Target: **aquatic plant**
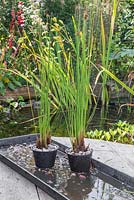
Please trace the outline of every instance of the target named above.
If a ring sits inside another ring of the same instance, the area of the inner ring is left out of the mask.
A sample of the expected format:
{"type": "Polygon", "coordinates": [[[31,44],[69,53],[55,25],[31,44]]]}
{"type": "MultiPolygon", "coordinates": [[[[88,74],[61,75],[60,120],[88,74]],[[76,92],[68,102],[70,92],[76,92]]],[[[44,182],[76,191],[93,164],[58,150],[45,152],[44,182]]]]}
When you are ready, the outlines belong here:
{"type": "MultiPolygon", "coordinates": [[[[94,51],[94,30],[93,30],[95,18],[94,11],[90,13],[91,18],[88,20],[88,8],[90,8],[90,3],[92,3],[88,1],[84,2],[82,1],[77,10],[77,17],[72,19],[73,21],[74,37],[73,39],[64,26],[64,24],[60,26],[57,21],[54,23],[53,28],[56,33],[55,39],[57,43],[57,55],[59,63],[62,63],[64,59],[65,66],[62,69],[69,78],[66,84],[66,78],[63,84],[66,92],[61,91],[65,94],[63,95],[61,94],[60,87],[57,86],[57,91],[59,91],[61,99],[65,96],[65,100],[66,114],[65,116],[67,124],[69,136],[70,136],[74,152],[86,151],[84,140],[86,129],[87,119],[91,113],[88,113],[89,104],[92,104],[92,98],[96,104],[96,100],[93,94],[91,83],[91,75],[92,67],[94,67],[98,70],[96,66],[93,62],[94,51]],[[72,91],[72,98],[68,97],[69,92],[66,91],[72,91]]],[[[104,26],[103,16],[101,12],[101,21],[100,28],[101,26],[102,46],[102,64],[106,69],[110,67],[109,61],[110,53],[112,42],[112,38],[117,7],[117,1],[115,0],[113,2],[111,21],[108,42],[106,43],[106,38],[104,26]]],[[[108,103],[107,93],[106,86],[107,78],[107,74],[103,72],[102,77],[103,82],[102,85],[102,100],[103,104],[108,103]]],[[[100,75],[99,73],[95,80],[95,84],[98,80],[98,76],[100,75]]]]}
{"type": "Polygon", "coordinates": [[[59,82],[55,82],[56,98],[60,100],[58,101],[63,103],[61,108],[63,112],[65,112],[64,116],[67,124],[68,133],[71,139],[73,150],[74,152],[85,151],[87,150],[87,147],[85,146],[84,139],[86,129],[86,125],[88,117],[88,112],[89,105],[92,101],[91,102],[92,89],[90,83],[90,78],[91,62],[93,43],[93,35],[89,33],[89,25],[87,19],[88,15],[85,9],[85,12],[79,15],[79,20],[77,21],[74,17],[72,18],[74,31],[74,41],[71,35],[67,32],[66,28],[62,22],[56,20],[53,26],[52,25],[52,30],[55,34],[56,47],[57,53],[57,61],[60,63],[59,68],[59,72],[60,86],[59,82]],[[81,22],[80,17],[84,17],[81,22]],[[65,65],[63,66],[62,61],[65,65]],[[67,49],[66,47],[67,44],[67,49]]]}

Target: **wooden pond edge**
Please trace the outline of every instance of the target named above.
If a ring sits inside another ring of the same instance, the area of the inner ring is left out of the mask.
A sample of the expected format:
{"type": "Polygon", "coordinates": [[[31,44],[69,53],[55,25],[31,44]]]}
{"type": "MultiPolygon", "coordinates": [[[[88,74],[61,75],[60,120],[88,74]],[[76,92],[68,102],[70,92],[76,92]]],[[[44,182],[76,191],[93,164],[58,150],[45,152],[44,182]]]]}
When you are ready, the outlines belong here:
{"type": "MultiPolygon", "coordinates": [[[[21,86],[23,87],[19,87],[14,90],[7,88],[6,89],[4,96],[0,95],[0,102],[5,102],[7,99],[12,98],[14,99],[14,101],[18,100],[18,97],[21,96],[25,99],[23,100],[36,99],[36,93],[33,87],[32,86],[26,87],[28,86],[21,86]]],[[[126,103],[130,102],[133,103],[134,101],[134,96],[133,96],[123,88],[118,89],[120,90],[112,89],[110,89],[114,86],[111,86],[111,82],[110,84],[106,86],[108,90],[109,96],[109,103],[111,104],[126,103]]],[[[95,88],[93,92],[95,97],[100,101],[101,101],[102,84],[100,83],[98,83],[95,88]]]]}

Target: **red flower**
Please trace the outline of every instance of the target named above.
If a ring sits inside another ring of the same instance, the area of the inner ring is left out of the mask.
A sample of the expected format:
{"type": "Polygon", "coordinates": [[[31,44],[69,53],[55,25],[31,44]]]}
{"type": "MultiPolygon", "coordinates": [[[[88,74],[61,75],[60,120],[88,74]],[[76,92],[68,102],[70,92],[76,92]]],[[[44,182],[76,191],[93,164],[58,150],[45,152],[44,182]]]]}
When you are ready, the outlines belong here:
{"type": "Polygon", "coordinates": [[[18,5],[23,5],[23,2],[19,1],[21,2],[18,2],[18,5]]]}
{"type": "Polygon", "coordinates": [[[17,19],[18,25],[23,26],[24,26],[24,16],[22,15],[18,15],[17,19]]]}
{"type": "Polygon", "coordinates": [[[12,20],[13,19],[15,19],[15,12],[13,8],[11,11],[12,20]]]}
{"type": "Polygon", "coordinates": [[[20,11],[17,11],[17,15],[21,15],[22,14],[22,10],[18,10],[20,11]]]}
{"type": "MultiPolygon", "coordinates": [[[[23,11],[23,7],[22,7],[24,3],[21,1],[19,3],[18,1],[18,6],[19,10],[17,12],[17,20],[18,26],[23,27],[24,25],[24,18],[23,11]]],[[[22,28],[20,28],[20,32],[22,32],[22,28]]]]}
{"type": "Polygon", "coordinates": [[[10,30],[10,34],[14,29],[15,23],[15,12],[13,8],[11,11],[12,20],[11,18],[10,28],[9,32],[10,30]]]}
{"type": "Polygon", "coordinates": [[[9,48],[12,48],[13,46],[13,39],[11,38],[9,38],[8,42],[9,48]]]}

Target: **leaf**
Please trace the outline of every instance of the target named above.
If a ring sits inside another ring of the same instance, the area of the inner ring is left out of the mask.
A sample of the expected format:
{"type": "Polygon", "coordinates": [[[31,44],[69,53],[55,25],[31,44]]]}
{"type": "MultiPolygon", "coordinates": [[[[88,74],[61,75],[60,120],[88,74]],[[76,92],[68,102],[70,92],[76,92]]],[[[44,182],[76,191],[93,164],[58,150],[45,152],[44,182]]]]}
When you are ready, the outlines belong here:
{"type": "Polygon", "coordinates": [[[121,57],[127,56],[130,57],[134,57],[134,49],[125,49],[121,51],[121,57]]]}
{"type": "Polygon", "coordinates": [[[116,129],[114,130],[110,129],[109,131],[112,136],[115,136],[117,134],[117,130],[116,129]]]}
{"type": "Polygon", "coordinates": [[[115,60],[126,56],[130,57],[134,57],[134,49],[124,49],[118,52],[115,52],[111,53],[110,58],[110,60],[115,60]]]}
{"type": "Polygon", "coordinates": [[[27,104],[24,102],[19,102],[19,104],[18,105],[22,107],[23,107],[27,104]]]}
{"type": "Polygon", "coordinates": [[[3,97],[5,94],[5,86],[1,80],[0,82],[0,93],[3,97]]]}
{"type": "Polygon", "coordinates": [[[11,106],[14,108],[17,108],[18,106],[18,102],[11,102],[10,105],[11,106]]]}
{"type": "Polygon", "coordinates": [[[7,84],[10,82],[9,78],[8,77],[4,77],[3,80],[4,83],[7,84]]]}
{"type": "Polygon", "coordinates": [[[19,87],[23,86],[22,85],[21,82],[16,80],[15,77],[12,77],[11,79],[14,84],[19,87]]]}
{"type": "Polygon", "coordinates": [[[3,88],[4,86],[3,82],[1,80],[0,82],[0,88],[3,88]]]}
{"type": "Polygon", "coordinates": [[[24,101],[24,97],[22,96],[18,96],[18,101],[24,101]]]}
{"type": "Polygon", "coordinates": [[[111,138],[111,136],[109,132],[104,132],[104,134],[106,138],[107,141],[108,139],[108,142],[111,138]]]}
{"type": "Polygon", "coordinates": [[[122,130],[119,128],[117,128],[117,132],[121,135],[122,135],[122,130]]]}
{"type": "Polygon", "coordinates": [[[9,89],[14,90],[16,89],[15,85],[12,83],[10,82],[7,84],[9,89]]]}
{"type": "Polygon", "coordinates": [[[14,98],[10,97],[11,98],[8,98],[7,97],[6,102],[10,104],[13,100],[14,102],[14,98]]]}
{"type": "Polygon", "coordinates": [[[3,111],[3,107],[4,106],[0,105],[0,112],[3,111]]]}
{"type": "Polygon", "coordinates": [[[134,90],[133,90],[129,87],[122,81],[119,79],[112,73],[108,70],[102,66],[100,67],[113,79],[117,82],[123,87],[131,94],[134,95],[134,90]]]}

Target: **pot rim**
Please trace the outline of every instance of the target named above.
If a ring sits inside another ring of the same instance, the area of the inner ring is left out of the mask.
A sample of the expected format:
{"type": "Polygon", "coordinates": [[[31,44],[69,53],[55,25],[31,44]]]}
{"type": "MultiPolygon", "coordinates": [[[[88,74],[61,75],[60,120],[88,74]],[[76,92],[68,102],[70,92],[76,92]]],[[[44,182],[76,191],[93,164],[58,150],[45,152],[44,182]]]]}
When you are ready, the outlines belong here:
{"type": "Polygon", "coordinates": [[[45,152],[50,152],[57,151],[59,148],[60,147],[56,144],[52,143],[49,145],[55,146],[55,148],[53,149],[49,148],[51,149],[47,148],[49,149],[43,148],[41,149],[36,147],[36,145],[35,145],[31,148],[33,152],[42,152],[40,153],[45,152]]]}
{"type": "Polygon", "coordinates": [[[83,154],[82,154],[78,152],[79,153],[74,152],[72,148],[67,148],[65,151],[66,154],[74,156],[86,156],[90,154],[92,155],[93,151],[93,149],[91,148],[88,150],[84,152],[82,150],[83,154]],[[84,155],[84,153],[85,153],[85,154],[84,155]]]}

